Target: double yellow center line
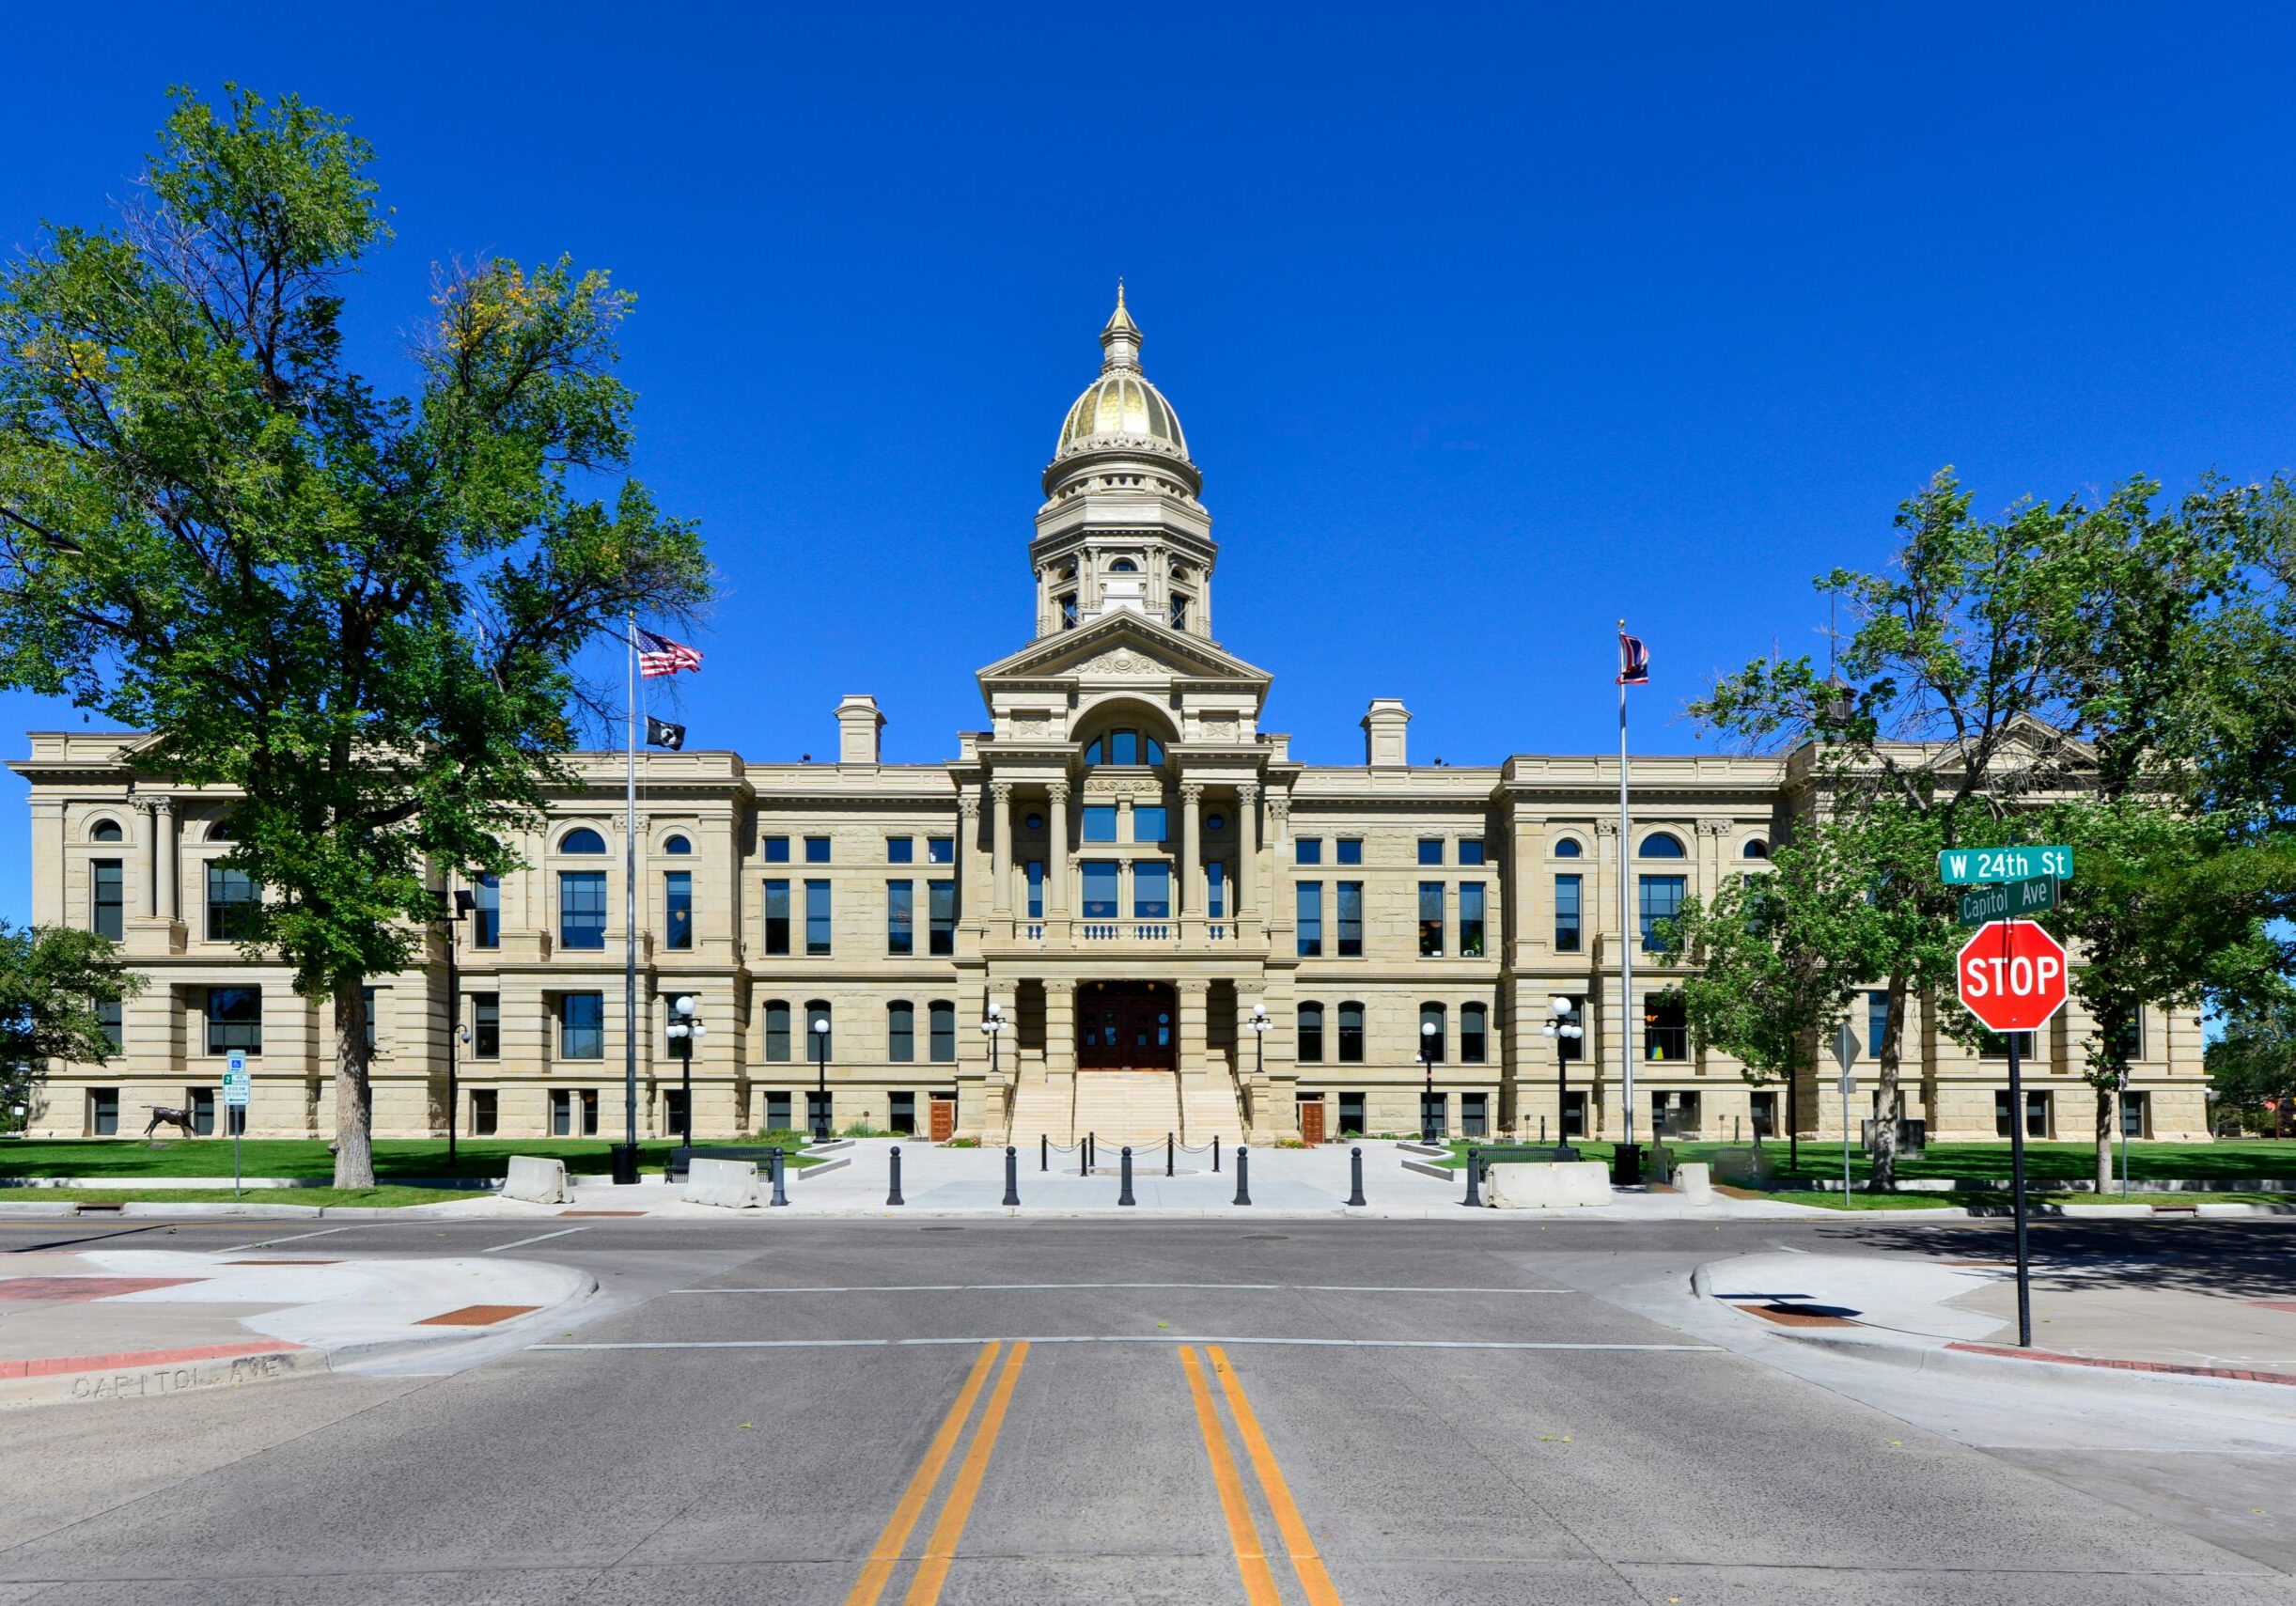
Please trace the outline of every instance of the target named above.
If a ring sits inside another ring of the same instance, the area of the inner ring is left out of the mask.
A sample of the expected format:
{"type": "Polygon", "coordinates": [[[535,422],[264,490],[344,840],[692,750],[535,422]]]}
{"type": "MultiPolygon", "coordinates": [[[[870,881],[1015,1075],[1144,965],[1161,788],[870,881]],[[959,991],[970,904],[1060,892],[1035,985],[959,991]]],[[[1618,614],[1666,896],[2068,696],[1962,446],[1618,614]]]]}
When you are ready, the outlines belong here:
{"type": "MultiPolygon", "coordinates": [[[[1219,1382],[1297,1579],[1309,1606],[1342,1606],[1249,1399],[1221,1346],[1205,1347],[1206,1361],[1219,1382]]],[[[1193,1347],[1180,1345],[1179,1351],[1249,1606],[1279,1606],[1280,1599],[1265,1551],[1215,1404],[1193,1347]]]]}

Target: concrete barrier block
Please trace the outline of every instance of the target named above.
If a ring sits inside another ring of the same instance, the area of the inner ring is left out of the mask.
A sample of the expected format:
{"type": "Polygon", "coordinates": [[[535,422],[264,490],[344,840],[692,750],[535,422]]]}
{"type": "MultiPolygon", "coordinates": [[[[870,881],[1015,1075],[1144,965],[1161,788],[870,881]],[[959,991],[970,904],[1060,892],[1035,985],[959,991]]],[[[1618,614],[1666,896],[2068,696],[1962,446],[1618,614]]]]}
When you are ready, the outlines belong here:
{"type": "Polygon", "coordinates": [[[686,1202],[734,1208],[762,1206],[756,1162],[749,1161],[718,1160],[696,1157],[691,1162],[682,1199],[686,1202]]]}
{"type": "Polygon", "coordinates": [[[1771,1179],[1775,1170],[1769,1150],[1759,1146],[1719,1149],[1711,1155],[1711,1179],[1734,1184],[1758,1185],[1771,1179]]]}
{"type": "Polygon", "coordinates": [[[1607,1167],[1599,1161],[1557,1163],[1496,1163],[1487,1168],[1484,1180],[1485,1197],[1491,1208],[1522,1209],[1605,1205],[1614,1202],[1607,1167]]]}
{"type": "Polygon", "coordinates": [[[509,1161],[507,1177],[502,1192],[502,1197],[539,1204],[559,1204],[572,1202],[573,1196],[563,1161],[550,1158],[512,1156],[509,1161]]]}
{"type": "Polygon", "coordinates": [[[1680,1162],[1675,1167],[1673,1180],[1678,1193],[1690,1204],[1701,1205],[1712,1202],[1714,1195],[1712,1192],[1710,1164],[1705,1162],[1680,1162]]]}

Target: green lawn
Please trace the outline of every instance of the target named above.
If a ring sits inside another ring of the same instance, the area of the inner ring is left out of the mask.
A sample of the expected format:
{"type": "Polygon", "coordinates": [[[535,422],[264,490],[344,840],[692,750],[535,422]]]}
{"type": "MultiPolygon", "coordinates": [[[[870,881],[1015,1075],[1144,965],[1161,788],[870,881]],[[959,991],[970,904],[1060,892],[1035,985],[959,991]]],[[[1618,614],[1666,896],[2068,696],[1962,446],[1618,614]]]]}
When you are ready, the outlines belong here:
{"type": "Polygon", "coordinates": [[[229,1189],[175,1189],[0,1188],[0,1201],[64,1204],[76,1203],[189,1203],[220,1204],[241,1203],[396,1208],[486,1196],[483,1193],[397,1186],[383,1186],[367,1190],[325,1188],[250,1191],[235,1200],[229,1189]]]}
{"type": "MultiPolygon", "coordinates": [[[[2241,1139],[2192,1145],[2132,1143],[2129,1151],[2131,1178],[2206,1179],[2214,1177],[2296,1180],[2296,1140],[2241,1139]]],[[[2008,1143],[1937,1144],[1919,1158],[1901,1158],[1898,1174],[1904,1178],[2007,1177],[2011,1165],[2008,1143]]],[[[2086,1143],[2034,1142],[2026,1146],[2027,1176],[2035,1183],[2089,1178],[2094,1173],[2094,1146],[2086,1143]]],[[[1842,1175],[1840,1145],[1836,1142],[1804,1141],[1800,1146],[1800,1167],[1788,1170],[1788,1146],[1783,1143],[1766,1143],[1781,1183],[1800,1178],[1838,1180],[1842,1175]]],[[[1684,1142],[1671,1146],[1679,1159],[1698,1162],[1725,1144],[1684,1142]]],[[[1614,1146],[1607,1143],[1574,1144],[1585,1158],[1609,1162],[1614,1146]]],[[[1870,1168],[1866,1156],[1853,1146],[1851,1157],[1852,1179],[1865,1179],[1870,1168]]],[[[1448,1165],[1463,1164],[1464,1140],[1453,1140],[1448,1165]]],[[[2118,1175],[2119,1148],[2114,1148],[2115,1175],[2118,1175]]]]}
{"type": "MultiPolygon", "coordinates": [[[[227,1138],[146,1141],[133,1138],[107,1140],[0,1139],[0,1177],[145,1177],[232,1176],[234,1144],[227,1138]]],[[[458,1169],[449,1172],[445,1140],[377,1141],[374,1162],[379,1184],[452,1177],[479,1181],[504,1177],[511,1155],[562,1159],[576,1175],[605,1174],[610,1168],[609,1145],[600,1140],[534,1139],[461,1141],[458,1169]]],[[[323,1140],[247,1139],[242,1146],[241,1172],[243,1176],[288,1178],[331,1178],[335,1161],[323,1140]]],[[[641,1144],[641,1165],[658,1171],[674,1146],[665,1140],[641,1144]]],[[[799,1133],[777,1133],[734,1141],[746,1146],[772,1143],[792,1151],[806,1140],[799,1133]]],[[[792,1153],[791,1167],[817,1163],[792,1153]]],[[[293,1202],[319,1202],[298,1189],[293,1202]]]]}

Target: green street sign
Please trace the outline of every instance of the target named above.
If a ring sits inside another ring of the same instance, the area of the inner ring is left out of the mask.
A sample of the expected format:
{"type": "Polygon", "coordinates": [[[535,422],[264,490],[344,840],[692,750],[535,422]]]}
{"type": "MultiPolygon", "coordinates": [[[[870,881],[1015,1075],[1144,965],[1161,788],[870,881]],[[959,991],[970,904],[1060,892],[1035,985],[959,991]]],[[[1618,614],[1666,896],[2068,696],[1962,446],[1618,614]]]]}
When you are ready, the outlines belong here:
{"type": "Polygon", "coordinates": [[[2061,881],[2073,880],[2073,855],[2070,846],[2019,846],[2013,847],[1942,850],[1938,855],[1941,879],[1947,885],[1992,883],[2047,878],[2061,881]]]}
{"type": "Polygon", "coordinates": [[[1959,907],[1960,922],[1964,927],[1979,927],[1995,920],[2021,918],[2055,907],[2059,883],[2052,877],[2039,877],[2021,881],[1982,886],[1961,897],[1959,907]]]}

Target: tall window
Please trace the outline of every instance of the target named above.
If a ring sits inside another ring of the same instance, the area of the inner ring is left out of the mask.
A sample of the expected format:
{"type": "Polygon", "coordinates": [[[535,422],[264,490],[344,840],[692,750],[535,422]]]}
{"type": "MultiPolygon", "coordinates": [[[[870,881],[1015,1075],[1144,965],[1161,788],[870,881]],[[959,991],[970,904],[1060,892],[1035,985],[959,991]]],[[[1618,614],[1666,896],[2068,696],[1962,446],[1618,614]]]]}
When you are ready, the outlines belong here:
{"type": "Polygon", "coordinates": [[[1114,843],[1117,838],[1117,807],[1113,804],[1085,804],[1082,809],[1082,840],[1086,843],[1114,843]]]}
{"type": "Polygon", "coordinates": [[[473,943],[476,947],[486,949],[497,948],[500,944],[500,896],[499,876],[487,871],[476,878],[472,888],[475,905],[473,916],[473,943]]]}
{"type": "Polygon", "coordinates": [[[499,994],[491,992],[472,994],[472,1052],[475,1057],[484,1059],[499,1058],[501,1049],[501,1019],[499,994]]]}
{"type": "Polygon", "coordinates": [[[366,1021],[365,1034],[365,1047],[371,1055],[377,1050],[379,1043],[377,1010],[377,988],[367,987],[362,990],[366,1021]]]}
{"type": "Polygon", "coordinates": [[[1226,881],[1225,861],[1208,860],[1204,866],[1207,883],[1207,897],[1206,912],[1209,918],[1218,920],[1226,918],[1226,881]]]}
{"type": "Polygon", "coordinates": [[[1175,592],[1170,595],[1168,614],[1170,627],[1178,631],[1187,629],[1189,599],[1185,594],[1175,592]]]}
{"type": "Polygon", "coordinates": [[[765,1057],[770,1062],[789,1062],[791,1058],[790,1038],[791,1008],[788,1001],[773,1000],[765,1005],[765,1057]]]}
{"type": "Polygon", "coordinates": [[[1421,881],[1418,886],[1419,957],[1441,957],[1444,952],[1445,905],[1445,883],[1438,881],[1421,881]]]}
{"type": "Polygon", "coordinates": [[[1646,996],[1644,1003],[1644,1058],[1653,1062],[1678,1062],[1689,1059],[1689,1048],[1686,1009],[1679,994],[1653,993],[1646,996]]]}
{"type": "Polygon", "coordinates": [[[1363,912],[1363,883],[1359,881],[1336,882],[1336,952],[1339,957],[1361,957],[1364,951],[1363,912]]]}
{"type": "Polygon", "coordinates": [[[1320,881],[1302,881],[1295,888],[1297,953],[1299,957],[1320,957],[1322,950],[1322,887],[1320,881]]]}
{"type": "Polygon", "coordinates": [[[1026,912],[1028,919],[1037,920],[1044,917],[1045,861],[1030,860],[1025,863],[1024,871],[1026,889],[1026,912]]]}
{"type": "Polygon", "coordinates": [[[213,863],[207,865],[207,939],[211,942],[240,942],[253,933],[258,911],[255,883],[244,872],[213,863]]]}
{"type": "Polygon", "coordinates": [[[1152,805],[1135,805],[1132,811],[1132,839],[1135,843],[1153,845],[1161,844],[1167,840],[1169,832],[1168,810],[1162,804],[1152,805]]]}
{"type": "Polygon", "coordinates": [[[956,918],[956,882],[950,880],[939,880],[929,882],[929,954],[945,957],[953,954],[956,918]]]}
{"type": "Polygon", "coordinates": [[[1445,1038],[1447,1028],[1445,1006],[1439,1003],[1428,1003],[1421,1006],[1418,1035],[1420,1050],[1429,1063],[1443,1063],[1445,1057],[1445,1038]]]}
{"type": "MultiPolygon", "coordinates": [[[[1576,1062],[1584,1058],[1585,1045],[1583,1035],[1579,1037],[1560,1037],[1555,1039],[1558,1058],[1563,1063],[1576,1062]]],[[[1585,1027],[1585,1000],[1583,996],[1571,995],[1569,999],[1571,1007],[1568,1015],[1563,1018],[1564,1023],[1580,1028],[1583,1034],[1585,1027]]]]}
{"type": "Polygon", "coordinates": [[[1462,1064],[1484,1064],[1487,1056],[1487,1006],[1479,1003],[1462,1005],[1460,1028],[1460,1059],[1462,1064]]]}
{"type": "Polygon", "coordinates": [[[1460,886],[1460,955],[1464,958],[1482,958],[1485,951],[1485,884],[1478,882],[1465,882],[1460,886]]]}
{"type": "Polygon", "coordinates": [[[1873,990],[1866,993],[1867,1014],[1867,1040],[1866,1051],[1868,1055],[1878,1060],[1881,1054],[1887,1026],[1889,1008],[1887,990],[1873,990]]]}
{"type": "Polygon", "coordinates": [[[1582,877],[1574,873],[1554,877],[1554,947],[1559,952],[1579,952],[1582,945],[1581,906],[1582,877]]]}
{"type": "Polygon", "coordinates": [[[599,992],[561,993],[559,1000],[560,1057],[567,1059],[595,1059],[603,1057],[603,994],[599,992]]]}
{"type": "Polygon", "coordinates": [[[559,873],[560,946],[570,950],[596,950],[603,948],[607,913],[606,874],[602,871],[564,871],[559,873]]]}
{"type": "Polygon", "coordinates": [[[124,902],[123,862],[119,860],[96,860],[91,863],[91,928],[96,935],[117,941],[124,935],[124,902]]]}
{"type": "Polygon", "coordinates": [[[665,946],[672,951],[690,951],[694,944],[692,872],[681,870],[665,873],[665,946]]]}
{"type": "Polygon", "coordinates": [[[1303,1063],[1321,1063],[1324,1053],[1324,1008],[1320,1003],[1303,1003],[1297,1006],[1296,1044],[1297,1059],[1303,1063]]]}
{"type": "Polygon", "coordinates": [[[896,1063],[909,1063],[914,1060],[914,1005],[907,1001],[896,1001],[887,1005],[889,1052],[889,1059],[896,1063]]]}
{"type": "Polygon", "coordinates": [[[788,956],[790,951],[790,883],[788,880],[774,879],[763,882],[764,952],[769,956],[788,956]]]}
{"type": "Polygon", "coordinates": [[[1365,1056],[1365,1006],[1359,1002],[1351,1001],[1340,1004],[1337,1010],[1337,1056],[1340,1063],[1361,1064],[1365,1056]]]}
{"type": "Polygon", "coordinates": [[[804,884],[805,911],[805,951],[808,956],[825,956],[831,953],[832,920],[831,912],[831,889],[828,881],[808,881],[804,884]]]}
{"type": "Polygon", "coordinates": [[[953,1002],[934,1001],[929,1005],[929,1056],[932,1063],[953,1064],[957,1057],[957,1037],[956,1007],[953,1002]]]}
{"type": "Polygon", "coordinates": [[[1138,919],[1167,919],[1170,914],[1170,865],[1162,861],[1135,861],[1133,868],[1133,914],[1138,919]]]}
{"type": "Polygon", "coordinates": [[[204,1011],[206,1052],[220,1055],[238,1050],[253,1055],[262,1052],[261,990],[254,987],[211,987],[204,993],[204,1011]]]}
{"type": "Polygon", "coordinates": [[[124,1048],[124,1015],[122,1002],[117,999],[96,1001],[95,1012],[101,1031],[111,1048],[116,1051],[124,1048]]]}
{"type": "Polygon", "coordinates": [[[815,1000],[805,1004],[805,1019],[806,1056],[808,1060],[819,1060],[834,1052],[834,1045],[827,1041],[833,1034],[816,1029],[829,1025],[832,1021],[832,1006],[826,1001],[815,1000]]]}
{"type": "Polygon", "coordinates": [[[908,956],[914,954],[914,882],[907,881],[896,881],[887,882],[887,935],[888,954],[895,956],[908,956]]]}
{"type": "Polygon", "coordinates": [[[1685,896],[1687,877],[1679,875],[1644,875],[1639,878],[1639,911],[1640,943],[1644,952],[1656,951],[1659,947],[1656,931],[1658,922],[1677,917],[1685,896]]]}
{"type": "Polygon", "coordinates": [[[1118,914],[1119,866],[1116,861],[1086,860],[1081,863],[1083,917],[1087,920],[1115,920],[1118,914]]]}

